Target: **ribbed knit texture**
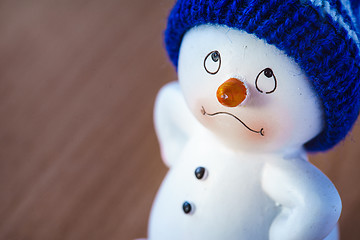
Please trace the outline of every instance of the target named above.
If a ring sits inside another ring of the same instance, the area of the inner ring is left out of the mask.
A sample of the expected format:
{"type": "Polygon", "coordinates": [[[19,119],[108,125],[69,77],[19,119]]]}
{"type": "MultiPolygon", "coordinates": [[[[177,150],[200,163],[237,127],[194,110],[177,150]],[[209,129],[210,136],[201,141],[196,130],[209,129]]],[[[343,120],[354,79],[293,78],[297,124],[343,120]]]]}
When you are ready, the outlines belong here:
{"type": "MultiPolygon", "coordinates": [[[[173,64],[177,67],[180,44],[185,33],[194,26],[205,24],[219,24],[243,30],[258,37],[275,46],[294,59],[307,75],[314,89],[322,101],[324,116],[324,129],[320,134],[304,145],[307,151],[323,151],[331,148],[344,138],[351,129],[358,116],[360,107],[360,61],[359,50],[354,39],[349,36],[349,29],[355,32],[359,22],[359,17],[354,23],[339,0],[331,0],[327,1],[340,13],[344,22],[351,27],[347,30],[335,19],[320,7],[307,0],[269,0],[265,1],[259,0],[178,0],[168,18],[168,24],[165,34],[166,49],[173,64]]],[[[358,0],[353,0],[351,3],[355,13],[360,16],[358,0]]]]}

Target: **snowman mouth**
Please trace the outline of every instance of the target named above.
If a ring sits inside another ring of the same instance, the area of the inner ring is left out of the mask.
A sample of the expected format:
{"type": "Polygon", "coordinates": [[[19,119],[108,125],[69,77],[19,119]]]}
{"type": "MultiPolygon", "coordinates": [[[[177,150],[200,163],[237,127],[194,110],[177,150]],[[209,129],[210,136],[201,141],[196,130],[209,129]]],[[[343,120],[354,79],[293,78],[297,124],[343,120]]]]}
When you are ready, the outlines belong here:
{"type": "Polygon", "coordinates": [[[202,114],[208,116],[212,117],[218,115],[228,115],[234,118],[238,121],[245,127],[250,131],[262,135],[260,136],[264,136],[264,129],[262,128],[258,131],[254,130],[249,127],[240,119],[236,116],[231,113],[227,112],[219,112],[211,113],[207,113],[204,107],[202,105],[201,112],[202,114]]]}

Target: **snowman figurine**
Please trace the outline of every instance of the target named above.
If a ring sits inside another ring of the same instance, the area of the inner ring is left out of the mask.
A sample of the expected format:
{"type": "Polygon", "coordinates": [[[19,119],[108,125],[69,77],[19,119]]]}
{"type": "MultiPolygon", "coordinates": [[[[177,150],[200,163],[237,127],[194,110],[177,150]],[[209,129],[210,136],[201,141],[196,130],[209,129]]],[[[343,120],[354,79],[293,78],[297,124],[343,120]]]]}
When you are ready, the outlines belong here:
{"type": "Polygon", "coordinates": [[[291,1],[231,0],[178,0],[170,14],[165,37],[166,46],[171,60],[177,68],[179,81],[170,83],[162,88],[155,103],[155,125],[160,144],[162,157],[169,169],[153,204],[148,228],[149,240],[268,240],[323,240],[338,239],[337,222],[340,216],[342,206],[338,192],[330,180],[307,160],[306,153],[330,149],[345,137],[355,121],[359,112],[359,68],[360,64],[357,15],[360,3],[343,0],[295,0],[291,1]]]}

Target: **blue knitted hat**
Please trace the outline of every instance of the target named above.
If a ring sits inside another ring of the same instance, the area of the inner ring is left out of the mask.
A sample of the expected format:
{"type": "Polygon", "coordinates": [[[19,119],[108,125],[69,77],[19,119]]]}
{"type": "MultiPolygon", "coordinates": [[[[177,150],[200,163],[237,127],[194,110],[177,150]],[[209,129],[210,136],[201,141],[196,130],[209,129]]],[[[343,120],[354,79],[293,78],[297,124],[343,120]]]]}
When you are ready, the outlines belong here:
{"type": "Polygon", "coordinates": [[[360,0],[354,0],[228,0],[178,0],[170,14],[165,35],[166,48],[173,64],[177,67],[179,50],[183,36],[191,28],[197,25],[210,23],[224,25],[234,28],[243,30],[258,37],[275,46],[294,59],[307,75],[314,89],[322,101],[325,127],[321,133],[305,144],[306,151],[323,151],[331,148],[344,138],[351,129],[358,116],[360,107],[360,65],[359,42],[360,36],[359,32],[360,26],[360,0]]]}

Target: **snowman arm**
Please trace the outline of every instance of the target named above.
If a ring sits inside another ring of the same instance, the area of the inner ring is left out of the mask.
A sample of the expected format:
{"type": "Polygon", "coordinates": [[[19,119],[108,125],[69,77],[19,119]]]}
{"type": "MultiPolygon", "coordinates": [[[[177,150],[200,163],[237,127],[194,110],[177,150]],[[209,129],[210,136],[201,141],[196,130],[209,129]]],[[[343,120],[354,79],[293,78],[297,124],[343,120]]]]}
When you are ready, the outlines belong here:
{"type": "Polygon", "coordinates": [[[275,161],[267,163],[264,167],[262,178],[262,185],[263,189],[275,202],[279,206],[280,210],[279,214],[274,219],[269,231],[269,239],[272,240],[313,240],[319,240],[326,237],[336,225],[341,213],[341,200],[336,189],[330,180],[318,169],[306,160],[299,159],[275,161]]]}
{"type": "Polygon", "coordinates": [[[187,106],[178,82],[171,82],[162,87],[158,94],[155,103],[154,116],[155,130],[159,141],[162,158],[166,165],[170,167],[176,162],[180,155],[193,130],[198,123],[191,113],[187,106]]]}

